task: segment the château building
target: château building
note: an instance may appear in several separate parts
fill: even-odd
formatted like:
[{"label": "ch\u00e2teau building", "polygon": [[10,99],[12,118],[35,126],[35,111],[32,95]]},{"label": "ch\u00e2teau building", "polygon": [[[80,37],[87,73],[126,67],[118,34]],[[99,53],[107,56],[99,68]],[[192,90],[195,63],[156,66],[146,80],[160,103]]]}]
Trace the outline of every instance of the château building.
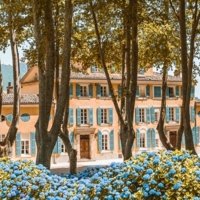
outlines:
[{"label": "ch\u00e2teau building", "polygon": [[[70,139],[74,148],[77,149],[78,160],[89,159],[93,160],[104,159],[117,158],[122,156],[119,138],[119,122],[109,91],[106,79],[104,73],[98,72],[96,68],[92,67],[90,73],[78,73],[72,72],[71,77],[70,90],[69,127]],[[147,72],[138,74],[138,84],[134,115],[134,128],[136,132],[136,137],[133,147],[133,153],[140,151],[155,151],[163,148],[158,135],[156,128],[159,119],[161,102],[162,88],[162,75],[150,69]],[[29,69],[21,80],[22,90],[19,126],[15,144],[12,150],[12,158],[17,159],[22,158],[35,159],[36,152],[35,135],[35,124],[37,120],[39,111],[38,106],[38,73],[37,66]],[[172,76],[168,75],[168,82],[166,108],[166,119],[164,129],[168,139],[174,146],[176,144],[177,134],[180,122],[180,110],[182,102],[181,86],[182,82],[180,76]],[[0,124],[0,140],[4,138],[8,130],[12,117],[12,108],[13,100],[12,87],[9,87],[7,93],[3,95],[3,108],[2,112],[4,120]],[[200,150],[199,128],[200,126],[200,103],[195,101],[193,88],[191,92],[190,112],[191,118],[191,125],[193,132],[194,139],[197,150]],[[57,162],[62,162],[67,161],[68,157],[61,139],[58,139],[53,152],[53,160]],[[115,94],[119,96],[121,92],[120,88],[121,78],[121,74],[111,74],[111,78]],[[55,100],[52,105],[52,109],[50,121],[51,126],[55,110],[56,102]],[[184,139],[182,144],[184,148]],[[195,113],[195,107],[197,108]]]}]

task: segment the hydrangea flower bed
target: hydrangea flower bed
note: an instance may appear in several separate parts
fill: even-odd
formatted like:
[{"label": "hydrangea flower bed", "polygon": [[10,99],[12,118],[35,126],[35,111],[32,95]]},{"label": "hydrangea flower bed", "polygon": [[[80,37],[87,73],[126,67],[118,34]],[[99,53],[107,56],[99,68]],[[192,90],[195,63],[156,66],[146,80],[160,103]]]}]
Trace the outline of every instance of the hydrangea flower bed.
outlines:
[{"label": "hydrangea flower bed", "polygon": [[189,199],[200,200],[200,158],[196,156],[192,155],[187,152],[181,152],[177,151],[173,152],[165,151],[156,153],[152,152],[146,153],[142,153],[123,163],[112,163],[109,167],[99,168],[101,167],[87,169],[74,176],[68,174],[61,176],[51,174],[50,171],[45,168],[41,165],[36,166],[33,162],[27,161],[19,161],[15,162],[7,159],[0,159],[0,199],[42,199],[49,199],[59,200],[63,199],[82,200],[80,199],[87,200],[92,199],[96,200],[103,199],[109,200],[130,199],[182,199]]}]

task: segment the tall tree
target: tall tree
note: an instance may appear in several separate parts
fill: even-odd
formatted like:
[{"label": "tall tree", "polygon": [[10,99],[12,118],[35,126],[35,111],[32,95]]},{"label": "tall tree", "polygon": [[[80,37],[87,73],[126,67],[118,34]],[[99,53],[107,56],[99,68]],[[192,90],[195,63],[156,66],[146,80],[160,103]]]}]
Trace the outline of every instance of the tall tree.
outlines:
[{"label": "tall tree", "polygon": [[[57,104],[53,123],[51,127],[50,131],[48,131],[49,122],[49,118],[51,111],[53,96],[54,87],[55,67],[55,28],[53,22],[53,6],[52,1],[46,0],[41,1],[37,0],[33,0],[34,23],[36,44],[38,55],[39,81],[39,118],[36,127],[37,156],[36,163],[42,164],[48,168],[50,168],[50,161],[52,152],[59,135],[61,137],[65,145],[69,155],[71,167],[71,173],[76,173],[76,151],[73,149],[69,140],[67,128],[68,117],[69,101],[69,87],[70,75],[71,43],[72,21],[72,15],[73,5],[71,0],[65,0],[65,17],[64,24],[65,22],[64,35],[64,43],[62,49],[63,54],[62,57],[61,80]],[[63,120],[64,117],[64,122],[62,127],[61,127]]]},{"label": "tall tree", "polygon": [[114,92],[110,76],[108,71],[107,64],[109,61],[106,60],[106,52],[104,48],[104,43],[101,35],[99,29],[100,29],[98,23],[95,8],[98,4],[97,2],[95,3],[91,0],[90,5],[92,16],[94,24],[97,41],[98,51],[101,65],[104,70],[108,84],[110,92],[120,123],[120,135],[122,147],[122,152],[125,160],[129,159],[132,155],[132,147],[134,140],[135,136],[135,132],[133,128],[133,118],[135,103],[135,101],[137,86],[138,58],[138,47],[137,36],[138,32],[137,7],[137,1],[129,1],[128,5],[124,7],[124,13],[128,13],[125,18],[125,22],[124,26],[126,27],[125,37],[126,35],[126,52],[122,54],[122,60],[126,59],[126,64],[125,69],[123,65],[123,73],[122,77],[124,77],[126,70],[126,79],[122,83],[125,88],[126,92],[124,104],[125,106],[124,113],[124,117],[123,115],[118,104],[117,99]]},{"label": "tall tree", "polygon": [[10,44],[12,56],[13,72],[13,96],[14,94],[13,103],[13,112],[12,121],[7,134],[4,140],[1,144],[1,145],[4,150],[2,155],[0,156],[8,155],[10,147],[12,146],[15,140],[17,131],[18,129],[19,111],[20,107],[20,87],[21,89],[20,83],[19,76],[20,78],[19,63],[19,57],[17,43],[17,35],[16,22],[14,19],[14,9],[16,5],[14,1],[10,0],[12,1],[5,2],[5,6],[7,9],[7,21],[9,30]]},{"label": "tall tree", "polygon": [[[179,129],[178,142],[179,142],[178,146],[180,146],[180,142],[182,137],[183,126],[184,130],[186,149],[192,151],[195,155],[196,153],[194,146],[190,121],[190,101],[191,97],[192,77],[194,69],[194,62],[195,50],[197,50],[198,41],[196,41],[197,34],[199,26],[200,16],[200,10],[199,6],[200,6],[199,0],[196,0],[188,2],[185,0],[179,0],[179,4],[175,7],[174,3],[170,0],[170,3],[178,22],[180,30],[181,53],[181,60],[182,82],[182,92],[183,96],[182,109],[182,115],[181,119],[183,120],[182,125]],[[188,15],[185,15],[187,11]],[[176,11],[178,7],[178,12]]]}]

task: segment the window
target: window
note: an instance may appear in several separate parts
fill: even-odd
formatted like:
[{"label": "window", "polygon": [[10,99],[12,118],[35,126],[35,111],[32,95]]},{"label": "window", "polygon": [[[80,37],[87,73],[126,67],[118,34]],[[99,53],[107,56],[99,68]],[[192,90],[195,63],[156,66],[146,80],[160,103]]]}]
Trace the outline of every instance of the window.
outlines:
[{"label": "window", "polygon": [[102,134],[102,150],[109,150],[108,143],[108,134]]},{"label": "window", "polygon": [[88,124],[88,116],[87,109],[81,109],[81,124]]},{"label": "window", "polygon": [[67,152],[64,144],[62,142],[61,147],[61,153],[66,153]]},{"label": "window", "polygon": [[22,140],[21,143],[21,154],[26,155],[30,154],[29,153],[29,140]]},{"label": "window", "polygon": [[107,87],[105,86],[101,86],[101,90],[100,90],[102,98],[103,97],[107,97],[108,96],[107,91]]},{"label": "window", "polygon": [[110,123],[108,121],[108,110],[106,109],[102,109],[101,114],[101,123],[106,124]]},{"label": "window", "polygon": [[144,148],[145,146],[145,133],[140,133],[140,147]]},{"label": "window", "polygon": [[155,109],[155,114],[154,112],[155,116],[155,121],[158,122],[159,120],[159,109]]},{"label": "window", "polygon": [[145,109],[143,108],[139,108],[139,122],[145,122]]},{"label": "window", "polygon": [[24,122],[28,122],[30,119],[30,115],[26,113],[25,113],[21,115],[21,120]]},{"label": "window", "polygon": [[88,95],[88,93],[87,86],[80,86],[80,96],[83,97],[87,97]]},{"label": "window", "polygon": [[174,88],[172,87],[168,87],[168,96],[171,97],[175,97],[174,92]]},{"label": "window", "polygon": [[4,115],[0,115],[0,122],[2,122],[6,120],[6,117]]},{"label": "window", "polygon": [[1,142],[5,139],[6,135],[4,134],[0,134],[0,142]]},{"label": "window", "polygon": [[174,108],[170,107],[172,108],[169,108],[169,121],[175,121],[174,112]]},{"label": "window", "polygon": [[161,97],[161,87],[159,86],[154,86],[154,97]]},{"label": "window", "polygon": [[139,89],[139,97],[146,97],[146,90],[145,86],[140,86]]}]

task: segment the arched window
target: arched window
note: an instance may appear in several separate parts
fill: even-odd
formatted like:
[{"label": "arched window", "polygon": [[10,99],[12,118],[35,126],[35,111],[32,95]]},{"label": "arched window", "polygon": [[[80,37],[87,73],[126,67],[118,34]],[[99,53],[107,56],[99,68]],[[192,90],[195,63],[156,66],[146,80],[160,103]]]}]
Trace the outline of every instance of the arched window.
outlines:
[{"label": "arched window", "polygon": [[145,148],[145,133],[142,131],[141,130],[140,137],[140,147]]},{"label": "arched window", "polygon": [[25,113],[21,115],[21,120],[24,122],[28,122],[30,119],[30,115],[26,113]]},{"label": "arched window", "polygon": [[109,150],[109,135],[107,131],[104,131],[102,134],[102,150]]}]

